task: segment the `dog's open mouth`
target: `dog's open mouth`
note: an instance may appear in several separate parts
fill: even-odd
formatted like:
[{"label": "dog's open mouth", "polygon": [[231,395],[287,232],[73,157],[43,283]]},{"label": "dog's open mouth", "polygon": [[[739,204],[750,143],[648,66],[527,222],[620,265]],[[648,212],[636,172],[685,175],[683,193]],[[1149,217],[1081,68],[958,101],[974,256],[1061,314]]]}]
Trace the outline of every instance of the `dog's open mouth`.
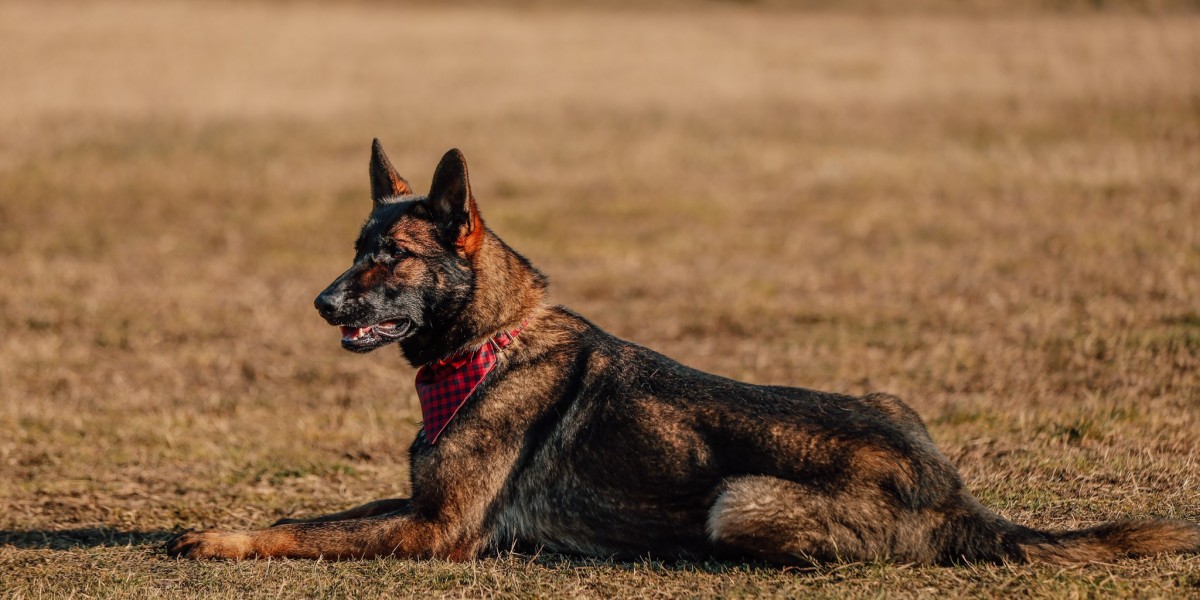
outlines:
[{"label": "dog's open mouth", "polygon": [[360,352],[365,352],[404,338],[410,331],[412,322],[406,319],[385,320],[375,324],[358,327],[343,325],[339,326],[342,337],[342,345],[345,349]]}]

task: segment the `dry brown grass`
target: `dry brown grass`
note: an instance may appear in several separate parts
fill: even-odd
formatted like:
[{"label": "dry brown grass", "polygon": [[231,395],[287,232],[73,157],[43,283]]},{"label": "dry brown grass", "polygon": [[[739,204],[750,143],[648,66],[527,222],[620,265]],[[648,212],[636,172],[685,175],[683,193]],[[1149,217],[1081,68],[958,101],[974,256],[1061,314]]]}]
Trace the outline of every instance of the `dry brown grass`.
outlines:
[{"label": "dry brown grass", "polygon": [[1200,17],[1182,15],[877,16],[797,13],[722,7],[647,13],[601,10],[513,12],[492,8],[425,10],[377,5],[0,4],[0,504],[0,595],[425,595],[815,595],[842,596],[1198,594],[1200,558],[1176,557],[1070,569],[1013,566],[931,569],[866,564],[793,573],[760,566],[595,562],[514,555],[467,565],[413,562],[200,564],[165,560],[156,545],[178,527],[255,527],[284,515],[332,510],[407,491],[405,452],[419,418],[409,370],[392,351],[349,356],[311,308],[311,297],[348,263],[353,235],[368,206],[365,168],[370,137],[383,137],[395,164],[421,188],[446,147],[464,148],[489,225],[551,275],[555,297],[609,329],[697,367],[742,379],[853,392],[885,389],[909,400],[981,498],[1010,518],[1043,527],[1073,527],[1124,517],[1200,517]]}]

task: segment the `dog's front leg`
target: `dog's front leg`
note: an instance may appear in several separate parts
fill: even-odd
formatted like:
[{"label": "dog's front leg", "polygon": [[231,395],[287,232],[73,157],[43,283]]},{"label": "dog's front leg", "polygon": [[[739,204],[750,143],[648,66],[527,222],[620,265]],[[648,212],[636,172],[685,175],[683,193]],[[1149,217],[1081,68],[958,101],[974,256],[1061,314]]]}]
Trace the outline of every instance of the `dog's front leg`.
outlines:
[{"label": "dog's front leg", "polygon": [[254,531],[229,531],[213,530],[184,533],[167,543],[167,554],[174,557],[236,559],[277,557],[342,560],[392,556],[414,558],[440,557],[449,558],[472,558],[481,545],[458,539],[450,548],[448,528],[445,523],[420,518],[410,513],[400,512],[368,518],[325,522],[287,524]]}]

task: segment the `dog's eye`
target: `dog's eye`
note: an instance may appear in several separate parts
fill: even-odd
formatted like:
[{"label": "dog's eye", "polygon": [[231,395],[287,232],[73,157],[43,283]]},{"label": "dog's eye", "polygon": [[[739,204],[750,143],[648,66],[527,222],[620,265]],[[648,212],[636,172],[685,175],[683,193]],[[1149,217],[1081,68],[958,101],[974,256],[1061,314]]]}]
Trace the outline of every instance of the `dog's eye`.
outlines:
[{"label": "dog's eye", "polygon": [[398,247],[394,247],[389,250],[390,256],[394,259],[399,260],[405,258],[409,256],[409,252],[403,248]]}]

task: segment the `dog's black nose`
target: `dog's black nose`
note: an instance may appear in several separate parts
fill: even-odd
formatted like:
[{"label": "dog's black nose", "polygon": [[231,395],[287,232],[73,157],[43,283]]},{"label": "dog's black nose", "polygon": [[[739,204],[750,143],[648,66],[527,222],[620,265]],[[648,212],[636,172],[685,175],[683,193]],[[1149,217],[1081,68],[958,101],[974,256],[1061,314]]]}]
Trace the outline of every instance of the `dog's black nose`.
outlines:
[{"label": "dog's black nose", "polygon": [[327,290],[316,297],[314,304],[320,315],[327,319],[332,319],[337,313],[338,308],[341,302],[340,296]]}]

